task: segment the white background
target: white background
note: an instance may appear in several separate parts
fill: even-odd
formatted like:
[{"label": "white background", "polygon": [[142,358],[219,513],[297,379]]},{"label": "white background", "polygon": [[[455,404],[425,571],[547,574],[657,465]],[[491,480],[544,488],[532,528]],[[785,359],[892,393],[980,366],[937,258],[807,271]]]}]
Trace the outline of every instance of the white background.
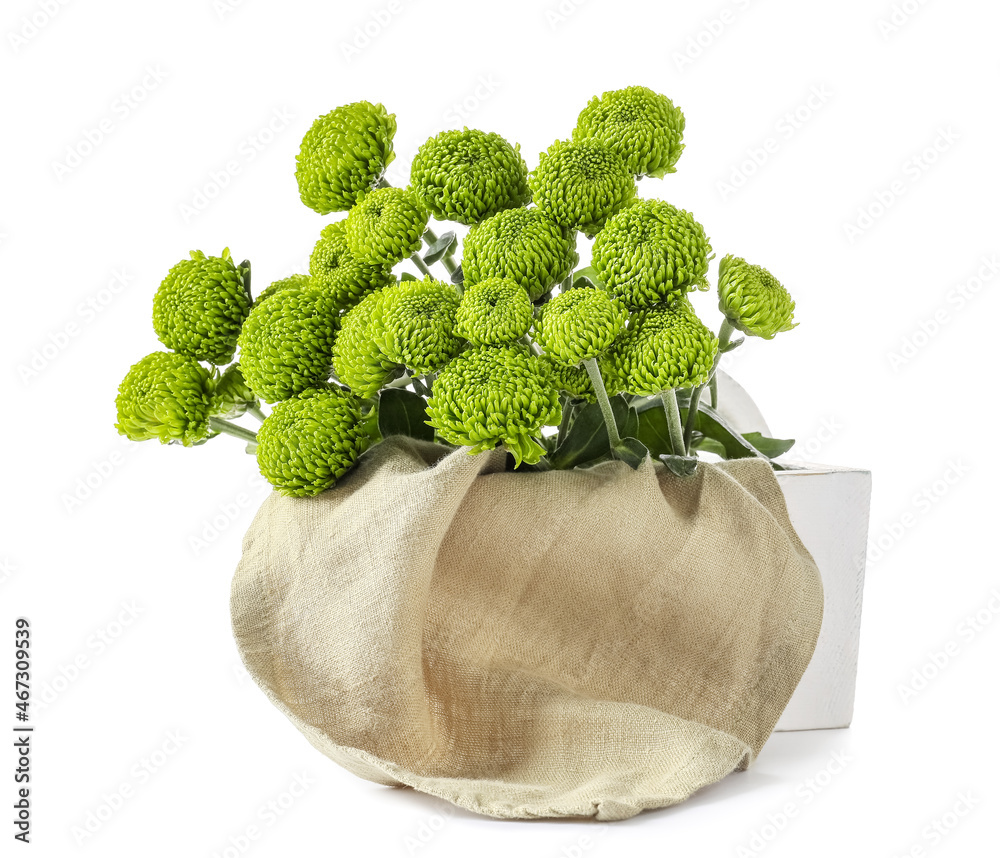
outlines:
[{"label": "white background", "polygon": [[[0,638],[12,645],[15,616],[33,621],[35,708],[33,853],[40,855],[531,855],[868,856],[993,854],[998,801],[996,723],[1000,575],[996,563],[995,353],[990,332],[998,311],[998,31],[1000,8],[983,0],[909,1],[895,15],[890,1],[521,2],[498,4],[421,0],[349,4],[191,0],[156,5],[115,0],[7,0],[0,15],[2,102],[0,268],[4,399]],[[458,811],[435,799],[357,780],[313,750],[243,674],[229,630],[228,589],[243,533],[264,493],[239,443],[224,437],[195,450],[120,442],[113,430],[115,386],[130,364],[157,346],[149,319],[152,294],[169,267],[193,248],[251,258],[256,287],[301,268],[325,220],[299,203],[292,171],[299,140],[315,116],[358,98],[382,102],[399,117],[397,178],[424,138],[445,127],[480,126],[520,143],[530,167],[553,139],[568,136],[580,108],[595,93],[638,82],[670,95],[687,113],[686,149],[675,175],[639,187],[696,213],[720,257],[729,251],[769,267],[795,294],[800,328],[769,343],[754,341],[727,367],[756,397],[777,436],[798,438],[809,460],[872,468],[875,488],[856,717],[851,730],[776,735],[750,772],[731,776],[682,805],[615,824],[498,822]],[[970,793],[976,806],[936,841],[929,827]],[[234,160],[227,186],[192,217],[183,211]],[[79,845],[73,831],[108,802],[122,805]],[[913,695],[903,692],[947,648],[948,663]],[[3,807],[13,795],[11,755],[3,754]],[[711,293],[694,297],[709,324],[719,323]],[[302,774],[309,785],[293,800],[288,787]],[[4,855],[13,831],[3,822]]]}]

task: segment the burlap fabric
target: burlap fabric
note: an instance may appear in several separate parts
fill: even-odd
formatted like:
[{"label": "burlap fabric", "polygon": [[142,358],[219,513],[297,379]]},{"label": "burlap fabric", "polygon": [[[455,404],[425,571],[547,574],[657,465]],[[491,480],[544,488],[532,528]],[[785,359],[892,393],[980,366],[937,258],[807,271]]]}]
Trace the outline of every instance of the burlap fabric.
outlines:
[{"label": "burlap fabric", "polygon": [[767,463],[755,459],[701,466],[692,478],[678,478],[648,460],[637,472],[615,461],[586,470],[522,473],[503,472],[503,454],[470,455],[404,439],[393,439],[374,448],[338,487],[310,500],[269,496],[247,533],[232,589],[232,625],[245,666],[269,698],[318,749],[360,777],[386,784],[407,785],[481,813],[508,818],[591,816],[610,821],[681,801],[700,788],[750,764],[770,734],[811,658],[822,619],[822,591],[818,570],[790,524],[779,486]]}]

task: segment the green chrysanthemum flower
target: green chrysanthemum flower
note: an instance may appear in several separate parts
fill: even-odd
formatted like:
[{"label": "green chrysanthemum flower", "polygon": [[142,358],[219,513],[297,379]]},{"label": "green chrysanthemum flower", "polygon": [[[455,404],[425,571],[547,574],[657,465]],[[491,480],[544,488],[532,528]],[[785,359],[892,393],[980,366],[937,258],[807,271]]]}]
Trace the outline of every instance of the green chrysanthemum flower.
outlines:
[{"label": "green chrysanthemum flower", "polygon": [[354,306],[365,296],[395,282],[389,265],[361,263],[350,250],[346,233],[346,220],[324,226],[310,258],[310,274],[318,286],[331,294],[339,309],[348,309]]},{"label": "green chrysanthemum flower", "polygon": [[670,305],[663,305],[646,310],[634,319],[607,356],[606,361],[611,367],[612,385],[632,394],[650,395],[669,390],[692,387],[707,382],[716,356],[718,340],[699,319],[687,299],[681,299]]},{"label": "green chrysanthemum flower", "polygon": [[557,141],[545,152],[541,154],[539,166],[530,175],[528,181],[538,207],[561,226],[582,231],[589,236],[600,231],[608,217],[612,216],[635,197],[636,191],[634,176],[630,173],[621,157],[598,140],[584,140],[579,142]]},{"label": "green chrysanthemum flower", "polygon": [[253,302],[252,308],[256,307],[264,301],[278,293],[287,290],[300,291],[317,285],[309,275],[301,274],[294,274],[287,277],[273,282],[260,293]]},{"label": "green chrysanthemum flower", "polygon": [[158,437],[161,443],[179,442],[185,446],[192,446],[205,440],[209,434],[209,421],[215,384],[212,374],[191,357],[179,353],[155,352],[148,355],[131,367],[119,387],[116,403],[117,417],[116,430],[134,442]]},{"label": "green chrysanthemum flower", "polygon": [[544,306],[536,331],[536,341],[553,359],[569,366],[576,366],[607,351],[622,331],[628,318],[627,312],[615,298],[600,290],[589,288],[575,288],[562,293]]},{"label": "green chrysanthemum flower", "polygon": [[411,191],[388,187],[375,190],[369,194],[351,210],[346,220],[346,235],[350,249],[355,258],[366,264],[383,264],[392,265],[421,249],[423,236],[429,217],[429,212]]},{"label": "green chrysanthemum flower", "polygon": [[558,225],[537,208],[516,208],[500,212],[471,229],[464,243],[462,265],[466,285],[491,277],[503,277],[514,281],[524,288],[532,301],[537,301],[568,276],[579,260],[575,245],[575,237],[572,232]]},{"label": "green chrysanthemum flower", "polygon": [[793,321],[795,303],[788,292],[774,276],[761,266],[748,264],[744,259],[728,255],[720,262],[719,283],[720,309],[733,326],[746,334],[771,339],[778,333],[788,331],[797,326]]},{"label": "green chrysanthemum flower", "polygon": [[168,348],[196,359],[216,364],[227,364],[233,357],[240,328],[250,309],[249,282],[249,262],[236,267],[226,247],[220,257],[210,257],[199,251],[192,251],[189,259],[183,260],[172,267],[155,294],[153,308],[153,326],[159,340]]},{"label": "green chrysanthemum flower", "polygon": [[519,146],[512,146],[499,134],[467,129],[445,131],[431,138],[420,147],[411,167],[411,188],[437,219],[455,221],[465,224],[476,224],[500,211],[526,205],[531,198],[527,183],[527,167],[521,155]]},{"label": "green chrysanthemum flower", "polygon": [[493,347],[486,346],[465,351],[446,366],[435,381],[427,405],[428,422],[444,439],[453,444],[472,447],[471,454],[491,449],[501,444],[514,455],[516,462],[537,463],[545,451],[538,442],[543,425],[558,425],[561,415],[560,397],[539,360],[521,346]]},{"label": "green chrysanthemum flower", "polygon": [[600,97],[594,97],[580,114],[572,138],[577,141],[594,138],[603,142],[623,159],[628,170],[636,176],[645,175],[660,178],[667,173],[672,173],[684,147],[681,142],[685,126],[684,114],[667,97],[642,86],[633,86],[621,90],[606,92]]},{"label": "green chrysanthemum flower", "polygon": [[593,247],[592,262],[607,289],[633,308],[647,307],[664,302],[695,288],[707,288],[705,277],[712,254],[711,246],[703,228],[689,213],[660,200],[643,200],[635,203],[610,219],[604,229],[597,237]]},{"label": "green chrysanthemum flower", "polygon": [[591,379],[586,369],[581,366],[569,366],[553,359],[547,355],[543,355],[540,359],[547,369],[551,383],[564,393],[568,394],[571,398],[593,403],[598,401]]},{"label": "green chrysanthemum flower", "polygon": [[335,387],[322,387],[304,391],[295,397],[277,404],[258,430],[256,455],[261,474],[283,495],[296,497],[313,496],[331,487],[350,469],[369,444],[370,438],[362,422],[361,403],[356,397]]},{"label": "green chrysanthemum flower", "polygon": [[514,281],[498,277],[491,277],[473,284],[465,289],[456,317],[456,333],[474,345],[503,345],[516,341],[526,334],[531,325],[533,317],[532,304],[525,290]]},{"label": "green chrysanthemum flower", "polygon": [[289,398],[329,378],[333,348],[338,321],[336,304],[329,294],[319,289],[308,289],[303,291],[287,290],[279,292],[252,310],[239,337],[240,365],[246,381],[258,396],[271,403]]},{"label": "green chrysanthemum flower", "polygon": [[372,339],[387,361],[419,375],[437,372],[461,349],[462,343],[455,332],[456,316],[460,300],[454,286],[428,278],[421,281],[411,280],[402,282],[379,293],[381,300],[378,313],[373,314],[369,329]]},{"label": "green chrysanthemum flower", "polygon": [[333,360],[334,371],[341,382],[346,385],[358,396],[364,399],[374,396],[380,388],[397,374],[398,368],[395,363],[387,359],[373,338],[373,328],[376,322],[381,323],[384,289],[368,295],[342,317],[340,330],[334,347]]},{"label": "green chrysanthemum flower", "polygon": [[304,204],[321,214],[348,210],[375,187],[394,158],[393,141],[396,130],[395,116],[388,113],[382,105],[363,101],[339,107],[315,120],[303,139],[297,158],[296,177],[301,198]]}]

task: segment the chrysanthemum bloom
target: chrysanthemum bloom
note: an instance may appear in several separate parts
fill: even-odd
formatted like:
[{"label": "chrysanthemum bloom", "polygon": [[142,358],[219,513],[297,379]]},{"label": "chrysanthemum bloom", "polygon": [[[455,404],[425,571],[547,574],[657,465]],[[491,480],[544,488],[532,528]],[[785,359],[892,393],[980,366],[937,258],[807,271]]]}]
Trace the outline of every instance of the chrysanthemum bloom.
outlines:
[{"label": "chrysanthemum bloom", "polygon": [[681,142],[685,126],[684,114],[667,97],[642,86],[633,86],[621,90],[606,92],[600,97],[594,97],[580,114],[572,138],[577,141],[594,138],[602,141],[622,158],[630,172],[637,176],[645,175],[660,178],[667,173],[672,173],[684,147]]},{"label": "chrysanthemum bloom", "polygon": [[532,304],[525,290],[514,281],[498,277],[491,277],[468,286],[463,294],[456,318],[456,333],[474,345],[503,345],[516,341],[525,335],[531,326],[533,315]]},{"label": "chrysanthemum bloom", "polygon": [[199,251],[192,251],[189,259],[183,260],[172,267],[155,294],[153,308],[153,325],[157,336],[166,347],[185,355],[215,364],[226,364],[233,358],[241,326],[250,309],[249,282],[249,267],[235,266],[226,247],[220,257],[210,257]]},{"label": "chrysanthemum bloom", "polygon": [[513,455],[516,462],[537,463],[545,451],[538,442],[543,425],[557,425],[561,417],[560,397],[540,363],[526,348],[517,345],[505,347],[479,347],[463,352],[446,366],[435,381],[427,406],[428,421],[447,442],[472,448],[471,453],[492,449],[501,443]]},{"label": "chrysanthemum bloom", "polygon": [[412,280],[404,281],[379,293],[381,299],[378,312],[373,314],[369,328],[371,338],[380,350],[385,359],[418,375],[438,372],[461,348],[463,344],[455,332],[456,316],[460,300],[454,286],[428,277],[421,281]]},{"label": "chrysanthemum bloom", "polygon": [[340,221],[324,227],[310,258],[310,274],[319,287],[329,292],[339,309],[348,309],[354,306],[365,296],[395,282],[389,265],[361,263],[350,250],[346,234],[346,221]]},{"label": "chrysanthemum bloom", "polygon": [[578,142],[556,141],[540,157],[539,166],[530,174],[528,182],[538,207],[564,228],[581,230],[588,235],[593,235],[600,231],[608,217],[612,216],[636,196],[635,178],[627,168],[622,158],[600,141],[591,139]]},{"label": "chrysanthemum bloom", "polygon": [[579,260],[575,245],[575,236],[573,232],[558,225],[539,208],[516,208],[500,212],[471,229],[463,245],[462,267],[466,285],[491,277],[503,277],[514,281],[524,288],[532,301],[538,300],[569,275]]},{"label": "chrysanthemum bloom", "polygon": [[277,404],[258,430],[256,455],[261,474],[283,495],[301,497],[315,495],[333,486],[354,464],[371,442],[362,422],[361,403],[355,396],[331,385],[304,391],[293,398]]},{"label": "chrysanthemum bloom", "polygon": [[411,188],[437,219],[455,221],[465,224],[476,224],[502,210],[524,206],[532,199],[527,184],[527,167],[521,155],[519,146],[512,146],[500,135],[467,128],[461,131],[444,131],[430,139],[421,146],[411,165]]},{"label": "chrysanthemum bloom", "polygon": [[272,296],[280,292],[288,290],[300,291],[317,285],[309,275],[301,274],[294,274],[287,277],[273,282],[260,293],[253,302],[253,307],[255,307]]},{"label": "chrysanthemum bloom", "polygon": [[119,387],[116,403],[117,417],[116,430],[134,442],[158,437],[161,443],[178,442],[187,447],[205,441],[209,432],[209,420],[215,384],[211,374],[193,358],[177,353],[155,352],[148,355],[131,367]]},{"label": "chrysanthemum bloom", "polygon": [[596,238],[593,248],[592,263],[608,290],[633,308],[647,307],[667,301],[696,288],[707,288],[706,274],[712,254],[711,246],[703,228],[689,213],[660,200],[643,200],[635,203],[610,219],[604,229]]},{"label": "chrysanthemum bloom", "polygon": [[679,299],[672,304],[654,307],[633,318],[628,328],[607,355],[606,360],[613,368],[614,382],[629,394],[652,395],[665,391],[692,387],[707,382],[717,353],[718,340],[699,319],[687,299]]},{"label": "chrysanthemum bloom", "polygon": [[719,283],[720,309],[733,326],[746,334],[771,339],[779,332],[788,331],[797,326],[793,321],[795,303],[788,292],[774,276],[761,266],[748,264],[744,259],[728,255],[720,262]]},{"label": "chrysanthemum bloom", "polygon": [[363,400],[374,396],[383,385],[392,379],[398,369],[395,363],[387,359],[373,338],[373,327],[376,322],[380,325],[383,315],[383,289],[368,295],[342,317],[341,324],[333,352],[333,367],[338,379]]},{"label": "chrysanthemum bloom", "polygon": [[288,290],[277,293],[253,309],[243,327],[239,340],[241,370],[247,382],[255,393],[269,403],[287,399],[329,378],[333,348],[338,323],[337,308],[331,296],[320,288],[300,291]]},{"label": "chrysanthemum bloom", "polygon": [[392,265],[421,249],[423,236],[429,217],[429,212],[412,192],[396,188],[388,187],[373,191],[352,208],[346,220],[346,236],[352,255],[361,263]]},{"label": "chrysanthemum bloom", "polygon": [[551,383],[564,393],[568,394],[571,398],[593,403],[598,401],[591,379],[586,369],[581,366],[568,366],[554,359],[548,355],[544,355],[540,358],[549,375]]},{"label": "chrysanthemum bloom", "polygon": [[627,312],[617,300],[601,290],[590,288],[575,288],[562,293],[544,306],[536,330],[536,341],[553,359],[569,366],[576,366],[607,351],[622,331],[628,318]]},{"label": "chrysanthemum bloom", "polygon": [[303,139],[297,158],[296,180],[303,203],[321,214],[348,210],[375,187],[394,158],[393,141],[396,130],[395,116],[388,113],[382,105],[362,101],[339,107],[315,120]]}]

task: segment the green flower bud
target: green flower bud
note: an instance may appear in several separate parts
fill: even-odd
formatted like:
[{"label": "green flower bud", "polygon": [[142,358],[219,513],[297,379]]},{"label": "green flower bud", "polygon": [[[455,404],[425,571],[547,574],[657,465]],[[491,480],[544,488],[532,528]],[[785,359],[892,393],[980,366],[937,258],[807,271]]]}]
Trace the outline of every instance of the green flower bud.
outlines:
[{"label": "green flower bud", "polygon": [[569,366],[553,359],[550,355],[543,355],[540,359],[545,366],[552,384],[572,398],[596,404],[598,400],[589,375],[586,369],[581,366]]},{"label": "green flower bud", "polygon": [[153,352],[132,366],[119,386],[116,402],[117,417],[116,430],[134,442],[158,437],[161,443],[178,442],[188,447],[202,442],[210,435],[208,424],[215,384],[212,374],[192,358],[179,353]]},{"label": "green flower bud", "polygon": [[560,395],[552,384],[539,360],[521,346],[499,347],[486,346],[465,351],[447,365],[435,381],[427,405],[428,422],[448,442],[461,446],[470,446],[472,454],[492,449],[501,443],[512,454],[517,462],[537,463],[545,451],[538,442],[544,425],[557,425],[561,417]]},{"label": "green flower bud", "polygon": [[579,229],[589,236],[598,233],[608,217],[612,216],[636,196],[635,179],[618,155],[598,140],[584,140],[579,142],[557,141],[545,152],[541,154],[539,166],[530,175],[528,181],[536,203],[555,222],[568,229]]},{"label": "green flower bud", "polygon": [[527,334],[533,319],[533,310],[531,302],[525,290],[514,281],[498,277],[482,280],[467,287],[463,295],[457,312],[455,332],[474,345],[504,345],[515,341]]},{"label": "green flower bud", "polygon": [[462,264],[466,285],[491,277],[503,277],[514,281],[524,288],[532,301],[536,301],[567,277],[579,261],[573,233],[558,225],[537,208],[516,208],[500,212],[472,228],[464,242]]},{"label": "green flower bud", "polygon": [[356,397],[335,387],[326,386],[307,390],[295,397],[277,404],[258,430],[256,455],[261,474],[283,495],[296,497],[313,496],[331,487],[350,469],[369,444],[370,438],[362,422],[361,403]]},{"label": "green flower bud", "polygon": [[716,356],[718,340],[699,319],[687,299],[680,299],[672,304],[654,307],[634,317],[628,328],[609,353],[606,360],[612,370],[612,386],[632,394],[651,395],[667,390],[693,387],[707,382]]},{"label": "green flower bud", "polygon": [[289,290],[300,291],[317,285],[309,275],[299,274],[294,274],[290,276],[273,282],[260,293],[254,301],[252,307],[256,307],[264,301],[281,291]]},{"label": "green flower bud", "polygon": [[387,359],[374,339],[373,328],[376,322],[380,325],[383,314],[383,289],[368,295],[342,317],[341,324],[333,352],[333,367],[338,379],[362,399],[367,399],[375,395],[379,389],[397,374],[398,368],[394,362]]},{"label": "green flower bud", "polygon": [[211,415],[228,418],[240,416],[245,413],[248,407],[258,405],[258,399],[245,380],[238,363],[230,366],[224,371],[215,385],[214,393],[211,404]]},{"label": "green flower bud", "polygon": [[712,254],[711,246],[703,228],[690,213],[658,200],[643,200],[635,203],[610,219],[593,244],[592,262],[607,289],[633,308],[647,307],[670,300],[696,288],[707,288],[705,277]]},{"label": "green flower bud", "polygon": [[627,312],[617,300],[603,291],[590,288],[575,288],[562,293],[543,307],[536,329],[536,341],[554,360],[570,366],[578,366],[582,361],[596,357],[607,351],[622,331],[628,318]]},{"label": "green flower bud", "polygon": [[250,309],[249,282],[249,265],[234,266],[227,247],[220,257],[209,257],[200,251],[192,251],[189,259],[183,260],[172,267],[155,294],[153,308],[153,326],[159,340],[168,348],[196,359],[216,364],[227,364],[233,357],[240,328]]},{"label": "green flower bud", "polygon": [[445,131],[431,138],[420,147],[411,167],[411,188],[437,219],[455,221],[465,224],[476,224],[502,210],[525,206],[531,199],[527,183],[527,167],[521,155],[519,146],[512,146],[500,135],[466,128],[462,131]]},{"label": "green flower bud", "polygon": [[365,295],[396,282],[388,265],[360,263],[350,250],[346,234],[346,220],[325,226],[310,258],[310,274],[319,287],[330,293],[339,309],[348,309],[355,306]]},{"label": "green flower bud", "polygon": [[371,337],[386,360],[415,374],[422,375],[438,371],[461,349],[462,343],[455,332],[456,316],[460,300],[455,287],[428,277],[421,281],[408,280],[382,291],[379,312],[373,315],[370,327]]},{"label": "green flower bud", "polygon": [[329,294],[319,289],[307,289],[301,291],[285,290],[275,294],[252,310],[243,327],[239,340],[241,370],[247,382],[255,393],[269,403],[287,399],[329,378],[333,348],[338,321],[336,304]]},{"label": "green flower bud", "polygon": [[411,192],[388,186],[371,192],[351,210],[346,220],[346,236],[351,252],[356,259],[365,264],[383,264],[392,265],[421,249],[423,236],[429,217],[429,212]]},{"label": "green flower bud", "polygon": [[777,333],[788,331],[797,326],[793,321],[795,303],[788,292],[773,275],[761,266],[748,264],[744,259],[728,255],[720,262],[719,277],[719,308],[734,327],[749,335],[772,339]]},{"label": "green flower bud", "polygon": [[672,173],[684,147],[681,141],[685,127],[685,116],[668,98],[642,86],[633,86],[621,90],[606,92],[599,98],[594,96],[580,114],[573,135],[575,141],[591,138],[599,139],[620,156],[631,173],[638,176],[645,175],[660,178],[667,173]]},{"label": "green flower bud", "polygon": [[339,107],[315,120],[303,139],[297,158],[296,177],[301,198],[304,204],[321,214],[349,210],[367,193],[375,187],[394,158],[393,141],[396,130],[395,116],[388,113],[382,105],[362,101]]}]

